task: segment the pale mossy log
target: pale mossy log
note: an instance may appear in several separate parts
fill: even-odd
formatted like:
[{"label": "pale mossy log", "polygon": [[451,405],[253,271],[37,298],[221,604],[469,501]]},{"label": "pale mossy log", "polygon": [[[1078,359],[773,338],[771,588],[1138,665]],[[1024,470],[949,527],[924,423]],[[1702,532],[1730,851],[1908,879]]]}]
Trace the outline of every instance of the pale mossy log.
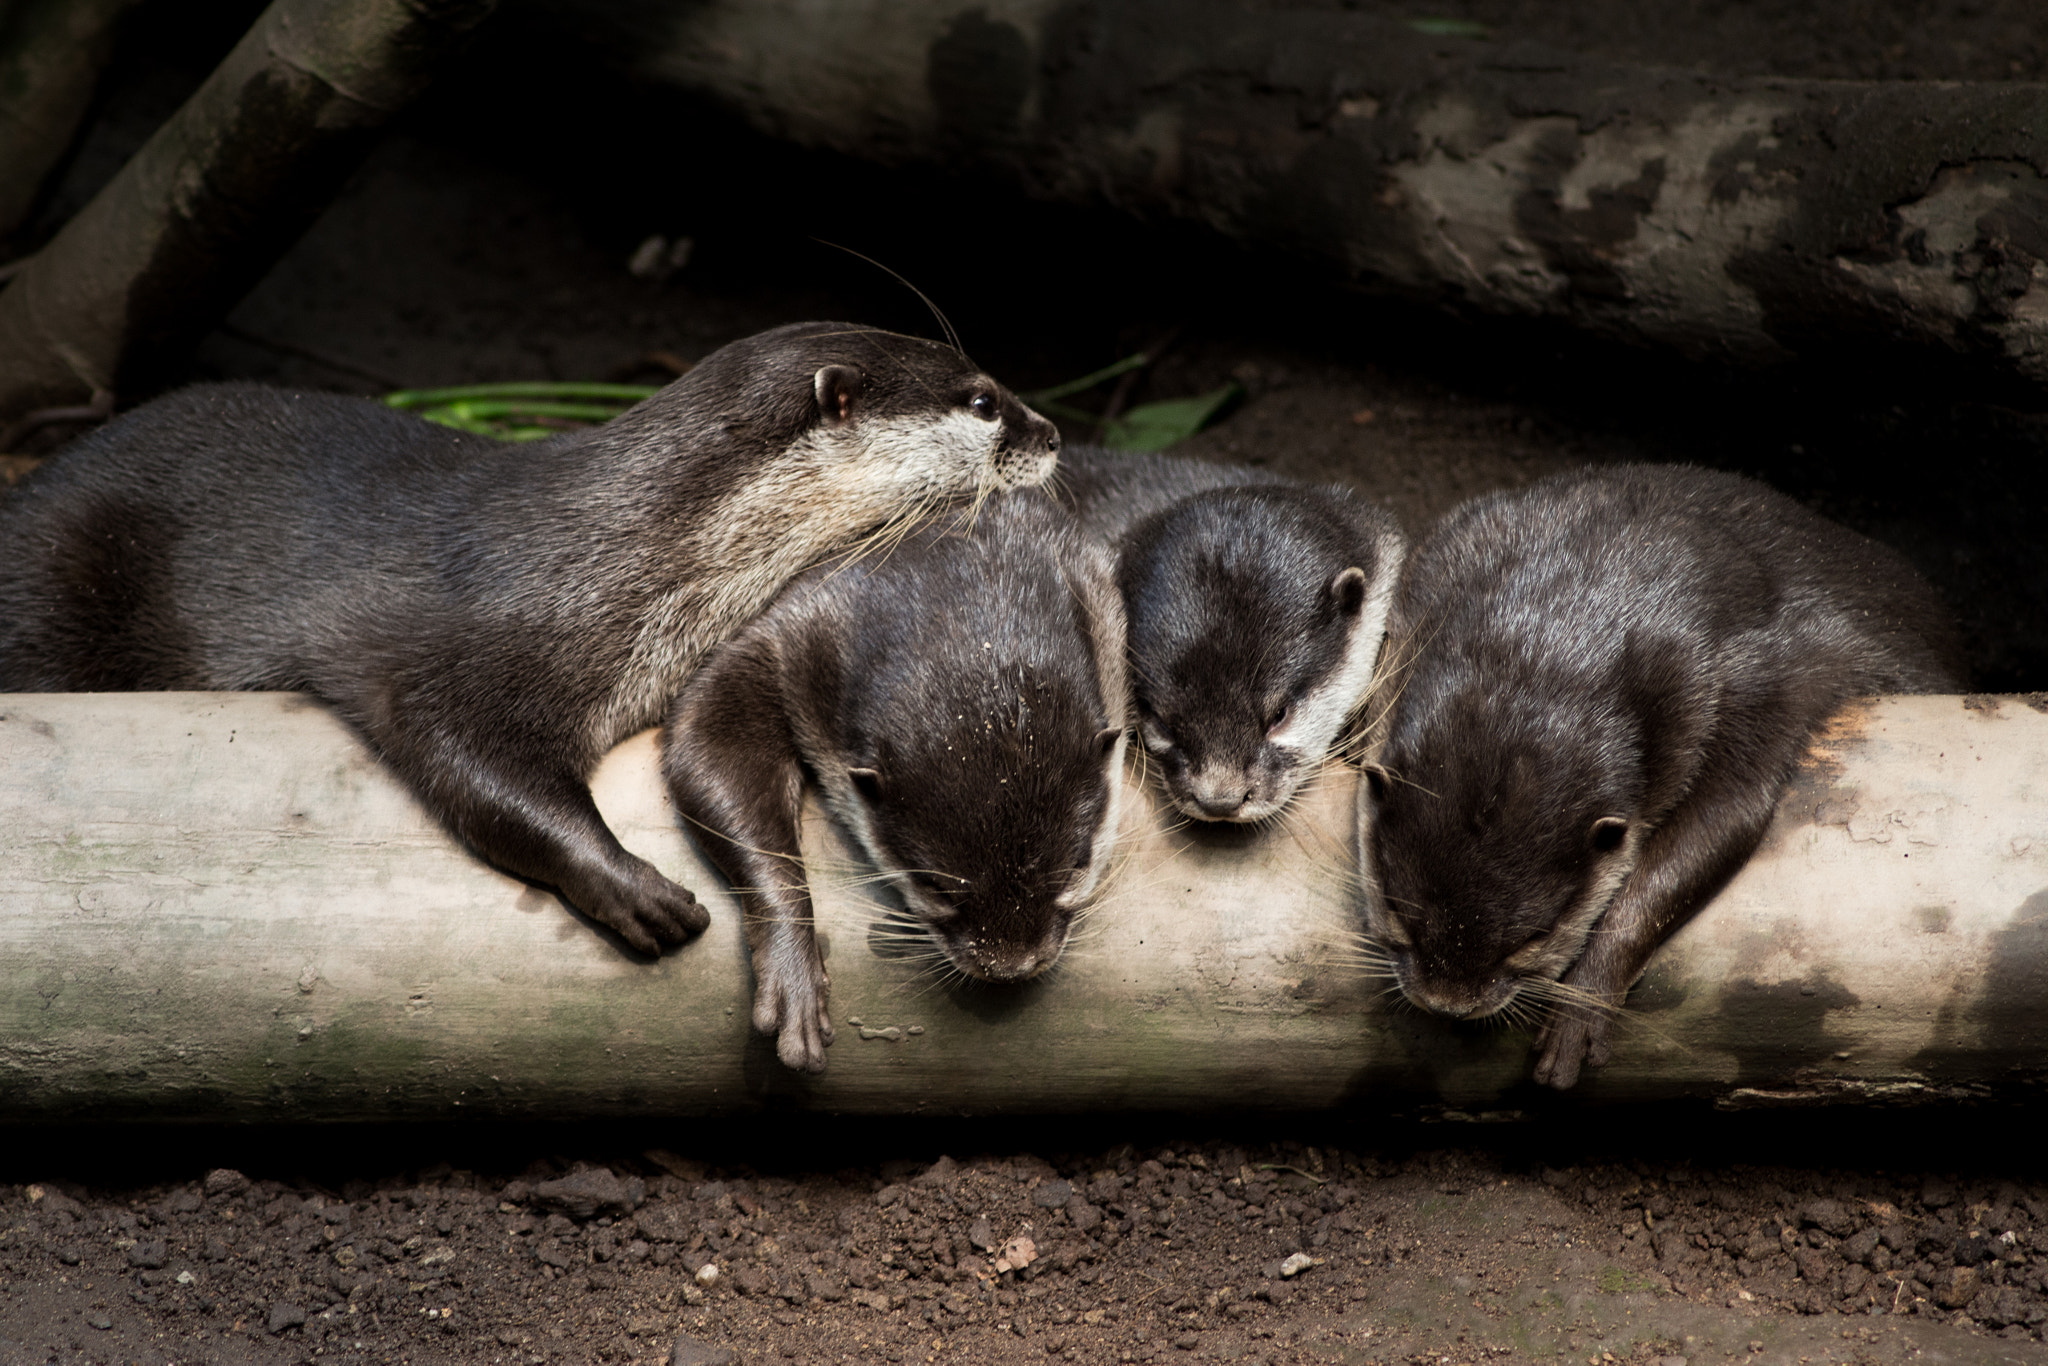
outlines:
[{"label": "pale mossy log", "polygon": [[[749,979],[734,902],[673,820],[645,734],[615,751],[594,781],[600,805],[624,842],[703,895],[715,916],[706,936],[652,964],[633,959],[541,891],[485,867],[446,836],[321,705],[292,693],[0,696],[0,1115],[13,1122],[121,1118],[356,1120],[476,1114],[541,1117],[708,1114],[766,1107],[905,1114],[1404,1105],[1499,1111],[1529,1095],[1526,1035],[1420,1017],[1359,965],[1352,947],[1351,775],[1337,769],[1277,831],[1197,834],[1134,801],[1121,868],[1054,974],[1019,991],[959,990],[892,946],[883,894],[817,811],[805,834],[840,1035],[822,1077],[788,1074],[748,1029]],[[1660,954],[1635,994],[1613,1058],[1564,1103],[1702,1096],[1728,1104],[2028,1095],[2048,1079],[2048,699],[1895,697],[1856,707],[1818,744],[1753,862]]]}]

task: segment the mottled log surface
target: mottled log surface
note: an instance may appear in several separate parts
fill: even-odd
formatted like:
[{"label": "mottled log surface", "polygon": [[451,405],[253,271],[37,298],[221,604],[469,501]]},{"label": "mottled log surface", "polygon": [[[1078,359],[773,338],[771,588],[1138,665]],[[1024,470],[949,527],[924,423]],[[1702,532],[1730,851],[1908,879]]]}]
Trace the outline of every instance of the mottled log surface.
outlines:
[{"label": "mottled log surface", "polygon": [[99,391],[121,396],[213,327],[327,205],[392,116],[423,89],[440,63],[494,7],[498,0],[375,0],[338,6],[322,0],[276,0],[196,93],[0,294],[0,422],[49,405],[82,403]]},{"label": "mottled log surface", "polygon": [[[1348,954],[1350,778],[1326,782],[1284,832],[1192,838],[1137,803],[1123,868],[1054,975],[1020,992],[955,991],[874,931],[887,910],[829,824],[813,811],[806,838],[841,1034],[822,1078],[787,1074],[747,1027],[749,983],[734,903],[671,821],[649,735],[626,743],[597,776],[599,803],[626,843],[708,898],[715,925],[701,940],[652,964],[634,961],[546,894],[483,866],[449,840],[323,708],[293,694],[12,695],[0,709],[0,1114],[15,1120],[89,1117],[355,1119],[482,1113],[533,1116],[726,1112],[770,1105],[861,1112],[997,1112],[1437,1104],[1475,1110],[1514,1104],[1531,1062],[1526,1036],[1428,1020],[1393,1002]],[[2048,706],[2040,699],[1889,698],[1847,715],[1805,769],[1753,864],[1663,951],[1636,992],[1611,1065],[1580,1085],[1585,1100],[1704,1096],[1730,1104],[2031,1095],[2048,1072]]]},{"label": "mottled log surface", "polygon": [[878,161],[980,172],[1044,199],[1113,206],[1148,220],[1199,224],[1225,237],[1306,256],[1352,284],[1473,313],[1559,320],[1610,338],[1754,365],[1799,356],[1851,363],[1865,356],[1955,361],[1974,378],[2037,390],[2048,382],[2048,86],[2027,83],[1869,82],[1724,77],[1615,64],[1525,42],[1431,35],[1408,23],[1339,10],[1286,12],[1216,0],[913,0],[611,0],[573,9],[582,33],[611,22],[617,59],[736,111],[765,133]]}]

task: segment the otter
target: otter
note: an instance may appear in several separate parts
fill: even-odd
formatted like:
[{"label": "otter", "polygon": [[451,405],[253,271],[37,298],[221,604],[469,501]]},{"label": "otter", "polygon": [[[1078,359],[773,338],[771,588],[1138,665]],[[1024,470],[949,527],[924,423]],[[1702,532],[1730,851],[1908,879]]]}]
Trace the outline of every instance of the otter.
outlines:
[{"label": "otter", "polygon": [[491,864],[541,884],[644,955],[684,940],[709,922],[692,895],[621,846],[594,806],[586,781],[601,754],[626,735],[653,724],[705,653],[757,613],[785,581],[826,555],[953,497],[1044,481],[1055,464],[1058,432],[954,348],[842,322],[787,325],[719,348],[679,379],[604,426],[517,446],[452,430],[364,399],[238,384],[196,386],[139,406],[43,465],[0,508],[0,690],[280,689],[312,692],[351,724],[433,815]]},{"label": "otter", "polygon": [[797,835],[802,792],[807,779],[960,974],[988,982],[1015,983],[1044,973],[1060,956],[1075,916],[1102,886],[1118,833],[1127,706],[1122,613],[1106,551],[1081,534],[1047,496],[1029,491],[995,496],[980,508],[928,523],[888,553],[833,561],[795,580],[769,609],[728,643],[678,695],[664,730],[663,767],[675,804],[742,901],[756,982],[753,1022],[789,1068],[820,1072],[833,1034],[827,1010],[829,979],[817,947]]},{"label": "otter", "polygon": [[1396,692],[1375,728],[1356,824],[1367,928],[1409,1001],[1452,1018],[1541,1018],[1535,1080],[1562,1090],[1609,1057],[1609,1019],[1659,946],[1737,872],[1762,838],[1781,792],[1818,727],[1859,694],[1960,690],[1956,633],[1940,602],[1902,557],[1748,478],[1685,466],[1627,466],[1554,475],[1521,491],[1486,494],[1450,512],[1416,548],[1397,594],[1387,649]]},{"label": "otter", "polygon": [[1407,545],[1393,517],[1344,487],[1303,485],[1242,467],[1076,446],[1063,462],[1057,486],[1085,528],[1118,548],[1117,576],[1129,624],[1136,726],[1172,801],[1182,813],[1202,821],[1257,822],[1278,813],[1341,739],[1369,692],[1391,598]]}]

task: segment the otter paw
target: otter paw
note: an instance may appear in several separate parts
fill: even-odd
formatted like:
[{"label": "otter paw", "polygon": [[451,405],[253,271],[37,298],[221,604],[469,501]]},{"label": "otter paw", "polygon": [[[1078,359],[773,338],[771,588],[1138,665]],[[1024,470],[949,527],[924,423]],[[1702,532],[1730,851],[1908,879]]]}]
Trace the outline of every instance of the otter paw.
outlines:
[{"label": "otter paw", "polygon": [[829,980],[815,954],[786,944],[755,955],[756,988],[753,1024],[757,1032],[776,1037],[778,1059],[789,1069],[820,1074],[826,1067],[825,1051],[835,1036],[829,1020]]},{"label": "otter paw", "polygon": [[572,895],[569,899],[589,916],[617,933],[634,951],[657,957],[664,946],[680,945],[709,926],[710,915],[690,891],[664,877],[650,866],[643,865],[634,881],[621,887],[600,890],[581,898]]},{"label": "otter paw", "polygon": [[1606,1014],[1579,1007],[1562,1009],[1547,1022],[1538,1036],[1539,1055],[1534,1072],[1536,1082],[1561,1090],[1570,1089],[1578,1080],[1582,1066],[1603,1066],[1612,1055],[1608,1037],[1610,1019]]}]

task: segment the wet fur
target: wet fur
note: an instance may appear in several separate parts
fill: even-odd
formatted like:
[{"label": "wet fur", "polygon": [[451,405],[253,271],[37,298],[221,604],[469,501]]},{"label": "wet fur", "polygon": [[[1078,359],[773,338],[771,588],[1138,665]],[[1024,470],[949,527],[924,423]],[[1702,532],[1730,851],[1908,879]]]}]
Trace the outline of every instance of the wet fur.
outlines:
[{"label": "wet fur", "polygon": [[1059,958],[1075,915],[1098,890],[1118,831],[1126,706],[1122,613],[1106,551],[1080,534],[1048,497],[1018,492],[919,530],[887,554],[822,566],[793,583],[767,612],[730,642],[680,695],[666,725],[663,766],[676,803],[743,902],[756,979],[754,1022],[790,1068],[821,1071],[833,1032],[798,839],[802,790],[810,782],[961,974],[990,981],[1020,981],[1045,971]]},{"label": "wet fur", "polygon": [[1257,821],[1277,814],[1342,737],[1369,690],[1406,541],[1390,515],[1342,487],[1302,485],[1240,467],[1079,447],[1064,458],[1057,487],[1085,527],[1119,549],[1118,580],[1130,625],[1135,723],[1171,797],[1183,813],[1201,820]]},{"label": "wet fur", "polygon": [[[653,722],[705,652],[755,614],[786,580],[823,556],[934,500],[1042,480],[1052,469],[1057,432],[949,347],[841,323],[806,323],[736,341],[604,427],[519,446],[450,430],[368,400],[235,384],[190,388],[135,409],[45,464],[0,510],[0,688],[12,690],[294,689],[315,692],[359,731],[437,817],[493,864],[547,885],[643,953],[680,941],[708,922],[692,895],[622,848],[597,813],[585,779],[606,748]],[[992,422],[962,406],[990,394]]]},{"label": "wet fur", "polygon": [[1540,1036],[1537,1079],[1562,1089],[1608,1057],[1607,1022],[1658,946],[1732,876],[1761,840],[1780,794],[1816,729],[1853,696],[1878,693],[1955,691],[1962,686],[1954,632],[1944,608],[1901,557],[1749,479],[1688,467],[1632,466],[1555,476],[1520,492],[1486,495],[1455,510],[1416,548],[1397,595],[1384,667],[1398,692],[1375,728],[1373,763],[1360,795],[1358,834],[1368,933],[1389,955],[1399,986],[1418,1006],[1465,1019],[1526,1010],[1530,998],[1552,1007]]}]

